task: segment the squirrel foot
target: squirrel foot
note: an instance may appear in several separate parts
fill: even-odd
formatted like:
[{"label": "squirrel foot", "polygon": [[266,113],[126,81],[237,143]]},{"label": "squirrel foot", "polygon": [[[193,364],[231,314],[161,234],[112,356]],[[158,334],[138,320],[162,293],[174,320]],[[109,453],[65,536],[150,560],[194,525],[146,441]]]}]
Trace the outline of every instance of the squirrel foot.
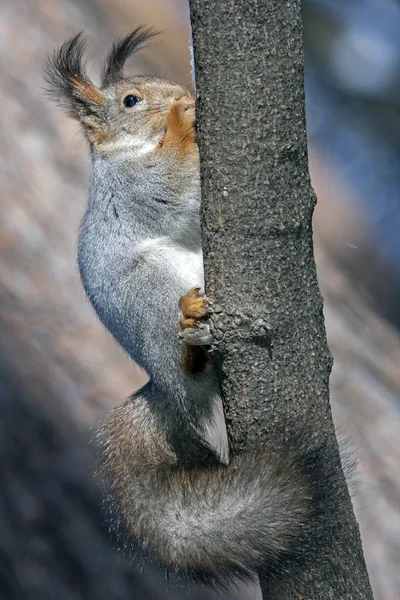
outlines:
[{"label": "squirrel foot", "polygon": [[180,338],[182,342],[188,345],[199,346],[206,345],[210,345],[212,342],[212,336],[209,325],[205,324],[201,324],[198,328],[188,328],[180,333]]},{"label": "squirrel foot", "polygon": [[208,299],[204,296],[200,295],[200,288],[195,287],[190,289],[187,293],[180,298],[178,303],[183,315],[179,322],[180,330],[180,337],[183,343],[196,346],[203,345],[210,345],[212,338],[209,325],[201,321],[210,313],[210,308],[208,303]]}]

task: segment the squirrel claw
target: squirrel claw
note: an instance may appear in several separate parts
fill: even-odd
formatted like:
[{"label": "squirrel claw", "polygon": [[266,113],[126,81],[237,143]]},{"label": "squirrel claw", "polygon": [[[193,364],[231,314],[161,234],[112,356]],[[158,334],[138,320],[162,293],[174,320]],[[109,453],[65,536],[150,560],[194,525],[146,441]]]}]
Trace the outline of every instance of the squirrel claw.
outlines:
[{"label": "squirrel claw", "polygon": [[181,332],[179,335],[182,342],[187,345],[196,346],[210,345],[212,342],[212,335],[208,324],[202,324],[195,328],[188,328]]}]

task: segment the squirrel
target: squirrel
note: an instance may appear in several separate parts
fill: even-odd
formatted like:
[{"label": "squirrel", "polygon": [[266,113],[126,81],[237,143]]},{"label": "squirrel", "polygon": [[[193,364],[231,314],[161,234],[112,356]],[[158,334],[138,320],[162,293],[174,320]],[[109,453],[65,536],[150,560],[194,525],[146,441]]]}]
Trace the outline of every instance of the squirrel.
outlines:
[{"label": "squirrel", "polygon": [[205,297],[199,209],[201,196],[199,157],[195,132],[195,100],[187,88],[162,78],[125,74],[125,61],[156,33],[141,26],[115,43],[107,55],[99,87],[90,80],[84,66],[85,39],[80,33],[56,50],[49,59],[45,73],[49,92],[81,125],[89,144],[92,169],[88,204],[80,229],[78,245],[78,266],[84,289],[101,322],[133,360],[146,370],[150,381],[108,416],[99,433],[103,470],[127,530],[143,553],[155,558],[165,571],[187,578],[222,584],[250,577],[261,568],[273,570],[302,543],[312,514],[312,479],[294,451],[276,453],[260,450],[230,456],[218,380],[208,349],[211,334],[207,325],[208,305]]}]

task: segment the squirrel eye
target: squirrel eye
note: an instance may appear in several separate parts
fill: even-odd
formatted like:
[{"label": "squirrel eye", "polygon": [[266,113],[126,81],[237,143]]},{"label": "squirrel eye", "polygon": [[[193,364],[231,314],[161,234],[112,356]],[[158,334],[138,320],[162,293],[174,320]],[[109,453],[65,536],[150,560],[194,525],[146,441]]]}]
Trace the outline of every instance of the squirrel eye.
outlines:
[{"label": "squirrel eye", "polygon": [[125,97],[123,101],[124,106],[128,108],[135,106],[137,103],[141,101],[141,97],[140,99],[138,96],[130,94]]}]

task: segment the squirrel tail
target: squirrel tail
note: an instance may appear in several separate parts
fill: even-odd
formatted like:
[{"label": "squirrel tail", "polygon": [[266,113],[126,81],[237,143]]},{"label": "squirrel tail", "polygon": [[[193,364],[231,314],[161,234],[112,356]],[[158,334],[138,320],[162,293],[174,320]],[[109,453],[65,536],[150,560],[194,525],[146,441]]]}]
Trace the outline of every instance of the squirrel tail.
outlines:
[{"label": "squirrel tail", "polygon": [[[151,382],[121,406],[115,409],[103,424],[97,438],[101,454],[102,471],[110,487],[111,496],[116,503],[128,530],[138,544],[153,555],[168,572],[178,572],[192,577],[200,574],[203,580],[230,582],[236,578],[243,579],[250,573],[268,564],[272,567],[283,556],[291,553],[309,522],[312,509],[312,483],[306,470],[291,451],[277,454],[251,452],[234,457],[228,465],[199,463],[199,434],[192,431],[196,457],[193,464],[187,458],[183,466],[166,432],[168,428],[161,427],[149,404],[160,393]],[[191,444],[187,443],[187,453],[191,454]]]}]

